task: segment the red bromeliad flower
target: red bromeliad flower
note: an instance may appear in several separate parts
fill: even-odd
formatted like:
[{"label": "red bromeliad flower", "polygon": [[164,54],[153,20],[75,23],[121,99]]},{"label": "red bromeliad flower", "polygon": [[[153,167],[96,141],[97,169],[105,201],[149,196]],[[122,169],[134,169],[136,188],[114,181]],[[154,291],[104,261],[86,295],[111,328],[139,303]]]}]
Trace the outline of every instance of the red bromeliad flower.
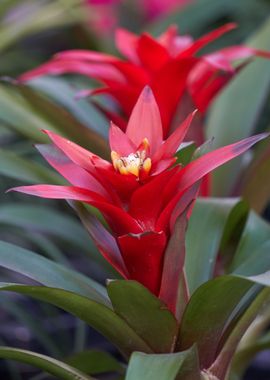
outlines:
[{"label": "red bromeliad flower", "polygon": [[265,137],[265,134],[258,135],[208,153],[185,166],[175,165],[175,154],[190,126],[194,113],[189,115],[170,137],[163,141],[161,119],[157,104],[150,88],[145,88],[135,106],[128,123],[126,133],[112,123],[110,131],[111,163],[50,131],[46,131],[53,145],[39,145],[38,149],[51,166],[53,166],[72,186],[38,185],[18,187],[13,190],[41,197],[81,201],[96,207],[103,215],[111,231],[106,230],[97,220],[93,220],[90,230],[92,236],[102,254],[124,278],[137,280],[158,296],[159,292],[163,268],[164,253],[178,217],[189,207],[198,194],[199,181],[209,172],[245,151],[258,141]]},{"label": "red bromeliad flower", "polygon": [[[74,50],[58,53],[53,59],[37,68],[22,75],[19,79],[26,81],[41,75],[48,74],[56,75],[66,73],[78,73],[96,79],[105,85],[101,88],[93,91],[84,91],[83,95],[96,94],[109,94],[120,104],[124,115],[128,118],[144,86],[148,85],[152,88],[160,110],[163,128],[163,137],[166,138],[185,117],[196,107],[203,114],[215,96],[244,65],[235,68],[233,64],[238,59],[248,59],[256,55],[270,58],[270,54],[244,46],[232,46],[198,57],[197,53],[208,44],[234,28],[235,24],[229,23],[195,40],[189,35],[179,36],[176,27],[172,26],[164,33],[156,39],[146,33],[138,36],[126,30],[119,29],[116,34],[116,44],[120,52],[126,58],[122,59],[111,55],[92,51]],[[110,119],[115,121],[124,131],[126,127],[125,119],[106,110]],[[195,140],[201,144],[203,140],[201,129],[195,136]]]}]

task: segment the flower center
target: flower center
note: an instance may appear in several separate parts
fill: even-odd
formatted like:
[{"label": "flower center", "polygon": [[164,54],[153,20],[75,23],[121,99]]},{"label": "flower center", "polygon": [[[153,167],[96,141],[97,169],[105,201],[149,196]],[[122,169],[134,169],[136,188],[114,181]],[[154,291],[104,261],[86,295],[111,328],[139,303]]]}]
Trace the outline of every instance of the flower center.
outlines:
[{"label": "flower center", "polygon": [[151,161],[150,157],[147,157],[147,152],[149,148],[149,143],[146,137],[140,145],[135,153],[132,153],[127,156],[120,156],[117,152],[113,151],[111,153],[111,157],[114,168],[122,175],[132,174],[139,178],[140,173],[148,174],[151,169]]}]

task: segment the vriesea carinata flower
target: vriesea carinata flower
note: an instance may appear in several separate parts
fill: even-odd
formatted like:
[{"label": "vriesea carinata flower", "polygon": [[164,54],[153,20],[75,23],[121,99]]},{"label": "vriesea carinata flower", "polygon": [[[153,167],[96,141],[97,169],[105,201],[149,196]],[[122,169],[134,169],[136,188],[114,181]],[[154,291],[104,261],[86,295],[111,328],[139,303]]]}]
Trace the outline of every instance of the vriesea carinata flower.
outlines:
[{"label": "vriesea carinata flower", "polygon": [[50,131],[45,131],[51,140],[53,145],[41,145],[37,147],[46,160],[69,182],[71,186],[48,185],[44,184],[18,187],[13,190],[41,197],[81,201],[93,206],[101,212],[107,222],[109,230],[105,229],[97,220],[93,221],[90,232],[101,253],[124,278],[137,280],[155,294],[159,295],[165,251],[176,221],[187,209],[191,212],[192,204],[198,193],[199,181],[208,173],[219,166],[244,152],[255,143],[265,137],[265,134],[254,136],[208,153],[191,162],[184,167],[176,163],[175,153],[184,139],[194,115],[194,111],[175,130],[168,138],[164,140],[161,119],[157,104],[150,88],[146,87],[140,96],[131,114],[125,133],[115,125],[111,125],[109,136],[111,151],[111,162],[105,160],[70,141]]}]

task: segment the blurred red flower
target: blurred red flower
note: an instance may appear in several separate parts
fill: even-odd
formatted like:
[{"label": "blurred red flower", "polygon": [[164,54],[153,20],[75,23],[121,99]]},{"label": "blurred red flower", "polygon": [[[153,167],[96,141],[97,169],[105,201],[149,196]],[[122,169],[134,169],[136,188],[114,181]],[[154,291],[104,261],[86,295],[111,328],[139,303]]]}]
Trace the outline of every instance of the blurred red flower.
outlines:
[{"label": "blurred red flower", "polygon": [[[98,94],[109,94],[118,102],[126,118],[128,118],[143,87],[148,84],[152,88],[160,110],[163,128],[163,137],[166,138],[185,117],[196,107],[202,114],[207,110],[211,102],[216,95],[234,76],[244,64],[235,69],[234,62],[240,59],[249,59],[254,56],[270,57],[270,53],[257,50],[244,46],[232,46],[222,49],[210,54],[205,54],[198,57],[197,53],[208,44],[234,28],[235,24],[229,23],[195,40],[190,36],[178,36],[176,27],[172,26],[164,33],[156,39],[146,33],[139,36],[122,29],[118,30],[116,34],[116,45],[125,59],[102,53],[92,51],[76,50],[66,51],[58,54],[50,61],[20,76],[20,81],[26,81],[41,75],[48,74],[56,75],[66,73],[78,73],[96,79],[106,86],[93,91],[83,91],[81,95]],[[108,116],[125,131],[126,122],[120,114],[116,115],[105,109]],[[201,128],[197,125],[195,132],[189,137],[201,144],[204,140]]]}]

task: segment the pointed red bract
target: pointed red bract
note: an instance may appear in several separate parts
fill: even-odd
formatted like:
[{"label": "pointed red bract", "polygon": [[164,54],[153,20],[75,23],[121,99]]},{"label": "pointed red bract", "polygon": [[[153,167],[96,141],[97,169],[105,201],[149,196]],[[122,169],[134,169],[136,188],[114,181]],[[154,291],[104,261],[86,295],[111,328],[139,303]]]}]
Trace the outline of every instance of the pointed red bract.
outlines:
[{"label": "pointed red bract", "polygon": [[139,59],[136,50],[138,39],[138,38],[135,34],[130,32],[127,30],[119,28],[116,32],[115,40],[116,46],[121,54],[132,62],[136,64],[139,63]]},{"label": "pointed red bract", "polygon": [[160,113],[152,91],[149,87],[145,87],[140,96],[132,112],[127,126],[126,133],[128,137],[132,140],[134,144],[138,146],[142,142],[144,138],[147,138],[149,143],[150,147],[151,154],[154,154],[156,150],[161,144],[163,140],[162,124],[161,122]]},{"label": "pointed red bract", "polygon": [[183,141],[185,137],[193,119],[197,111],[194,111],[194,112],[190,114],[178,128],[168,137],[157,151],[154,157],[157,160],[165,159],[167,158],[171,158],[175,153],[178,149],[180,145]]},{"label": "pointed red bract", "polygon": [[131,141],[127,134],[126,134],[117,126],[112,123],[111,122],[111,127],[109,133],[109,139],[111,150],[114,151],[118,152],[121,156],[128,156],[128,155],[136,150],[136,146],[133,141]]},{"label": "pointed red bract", "polygon": [[238,26],[234,23],[229,23],[222,26],[199,38],[191,44],[192,45],[182,52],[181,51],[181,56],[184,57],[188,56],[193,55],[207,45],[220,37],[224,34],[236,28]]}]

